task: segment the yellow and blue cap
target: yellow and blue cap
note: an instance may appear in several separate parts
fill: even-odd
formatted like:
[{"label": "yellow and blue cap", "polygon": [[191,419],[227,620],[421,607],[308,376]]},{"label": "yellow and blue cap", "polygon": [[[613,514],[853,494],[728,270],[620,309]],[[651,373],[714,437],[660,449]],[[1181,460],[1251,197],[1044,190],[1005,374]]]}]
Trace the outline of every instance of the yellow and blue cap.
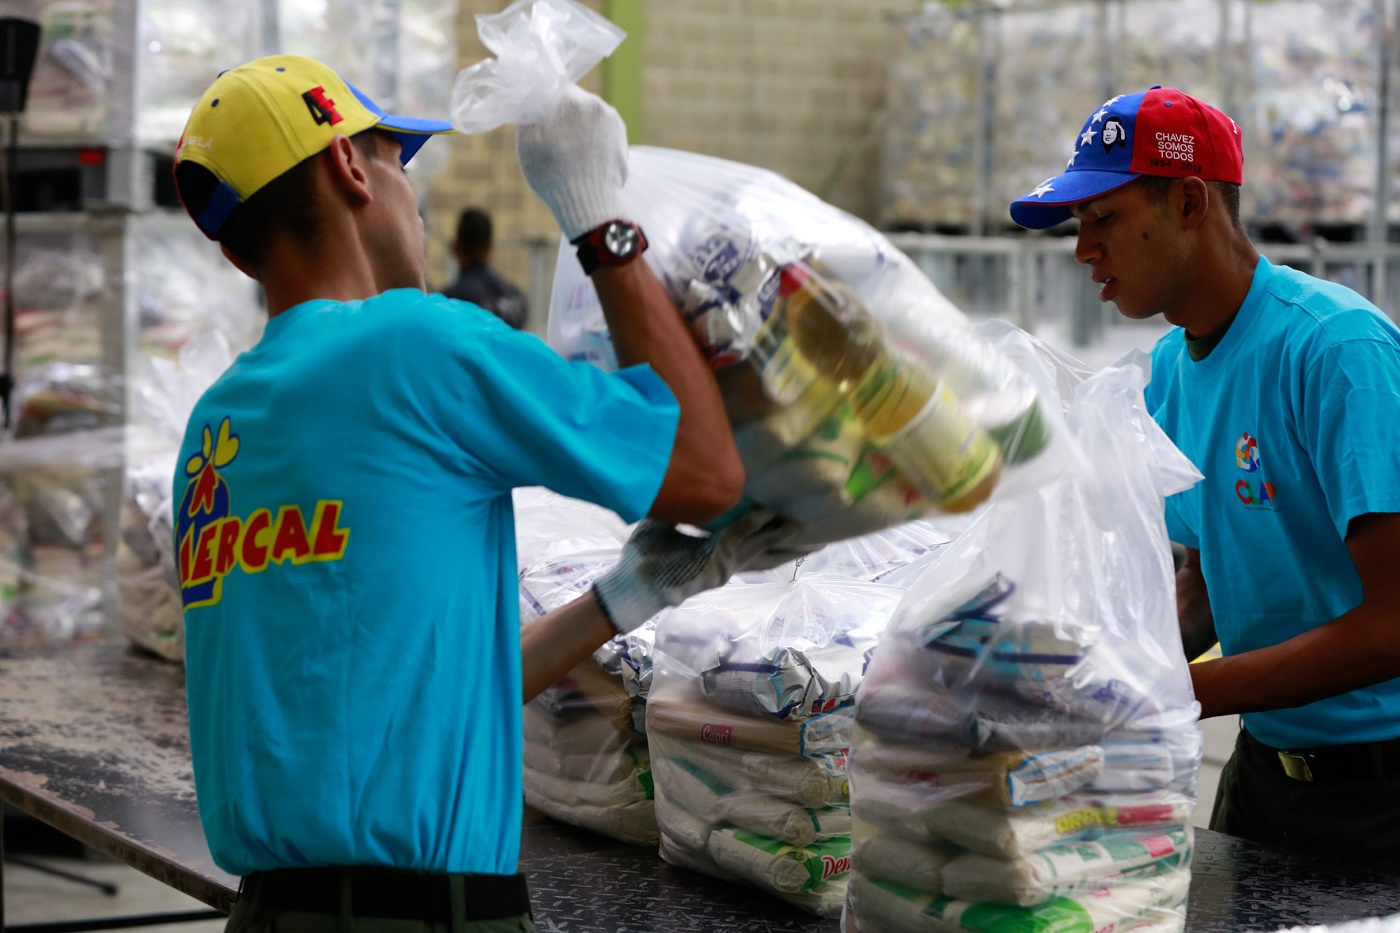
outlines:
[{"label": "yellow and blue cap", "polygon": [[451,122],[390,115],[325,64],[300,56],[282,55],[262,58],[220,74],[195,105],[177,147],[174,164],[195,163],[208,170],[220,183],[203,205],[191,205],[181,192],[182,202],[200,229],[211,239],[218,239],[220,229],[235,209],[268,183],[328,147],[336,135],[352,136],[373,127],[390,134],[401,143],[401,161],[406,165],[431,135],[453,132]]}]

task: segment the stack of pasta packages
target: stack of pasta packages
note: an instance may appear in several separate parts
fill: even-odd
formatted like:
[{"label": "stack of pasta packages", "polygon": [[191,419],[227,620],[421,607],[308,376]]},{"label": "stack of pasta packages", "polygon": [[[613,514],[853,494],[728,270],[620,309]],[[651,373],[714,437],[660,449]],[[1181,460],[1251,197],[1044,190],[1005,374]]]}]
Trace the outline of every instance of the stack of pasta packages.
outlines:
[{"label": "stack of pasta packages", "polygon": [[914,583],[876,650],[858,704],[851,770],[855,834],[845,929],[850,933],[1174,931],[1182,930],[1192,844],[1191,816],[1200,751],[1197,711],[1175,621],[1172,565],[1162,518],[1162,498],[1192,484],[1199,475],[1153,424],[1140,403],[1145,366],[1093,376],[1075,391],[1068,419],[1086,456],[1084,473],[1058,481],[1039,494],[993,503]]},{"label": "stack of pasta packages", "polygon": [[695,598],[663,618],[658,630],[653,687],[647,713],[663,859],[675,865],[750,884],[822,916],[836,917],[841,911],[849,865],[851,816],[846,766],[853,725],[853,703],[870,653],[905,589],[818,571],[784,583],[736,583]]},{"label": "stack of pasta packages", "polygon": [[[524,707],[524,787],[526,803],[554,818],[627,842],[654,846],[658,840],[652,795],[652,778],[645,731],[646,692],[649,688],[655,624],[651,623],[613,639]],[[522,626],[584,594],[596,578],[616,564],[629,530],[615,514],[595,506],[532,487],[514,492]]]}]

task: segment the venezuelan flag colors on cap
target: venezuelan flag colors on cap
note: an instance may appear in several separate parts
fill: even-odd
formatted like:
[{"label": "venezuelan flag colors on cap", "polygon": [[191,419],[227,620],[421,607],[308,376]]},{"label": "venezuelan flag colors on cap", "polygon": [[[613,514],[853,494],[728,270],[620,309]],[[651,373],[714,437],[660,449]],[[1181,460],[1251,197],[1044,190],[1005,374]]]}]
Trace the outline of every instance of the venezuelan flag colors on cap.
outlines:
[{"label": "venezuelan flag colors on cap", "polygon": [[1240,126],[1218,109],[1178,90],[1155,86],[1146,92],[1111,98],[1086,120],[1064,173],[1048,179],[1010,205],[1011,218],[1019,225],[1034,229],[1048,228],[1071,218],[1069,206],[1099,197],[1144,175],[1178,178],[1194,176],[1204,180],[1242,184],[1242,149]]},{"label": "venezuelan flag colors on cap", "polygon": [[213,197],[196,212],[186,205],[199,228],[213,240],[233,210],[272,180],[325,149],[336,135],[351,136],[374,127],[395,136],[401,144],[401,160],[406,164],[430,135],[453,132],[451,123],[391,115],[325,65],[308,58],[288,55],[262,58],[220,74],[194,107],[176,150],[176,167],[185,162],[200,164],[221,182]]}]

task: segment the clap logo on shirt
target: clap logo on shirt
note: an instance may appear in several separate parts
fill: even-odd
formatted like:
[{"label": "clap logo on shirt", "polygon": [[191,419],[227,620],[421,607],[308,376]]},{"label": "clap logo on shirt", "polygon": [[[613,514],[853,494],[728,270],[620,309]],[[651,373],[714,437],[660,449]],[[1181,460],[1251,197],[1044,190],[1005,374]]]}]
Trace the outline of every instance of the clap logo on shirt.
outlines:
[{"label": "clap logo on shirt", "polygon": [[261,573],[271,564],[299,564],[342,560],[348,544],[351,529],[338,527],[343,501],[319,499],[309,524],[298,505],[279,505],[275,517],[269,508],[258,508],[245,518],[233,514],[230,486],[221,472],[237,458],[241,445],[228,417],[223,418],[216,435],[207,424],[203,427],[201,449],[186,461],[183,468],[187,484],[176,514],[175,542],[178,559],[183,604],[186,609],[217,604],[221,599],[223,578],[237,568],[248,574]]},{"label": "clap logo on shirt", "polygon": [[1235,495],[1246,507],[1259,508],[1275,508],[1276,491],[1273,483],[1264,480],[1261,471],[1261,462],[1258,441],[1246,431],[1237,442],[1235,449],[1235,458],[1237,466],[1246,473],[1253,474],[1252,478],[1238,480],[1235,484]]}]

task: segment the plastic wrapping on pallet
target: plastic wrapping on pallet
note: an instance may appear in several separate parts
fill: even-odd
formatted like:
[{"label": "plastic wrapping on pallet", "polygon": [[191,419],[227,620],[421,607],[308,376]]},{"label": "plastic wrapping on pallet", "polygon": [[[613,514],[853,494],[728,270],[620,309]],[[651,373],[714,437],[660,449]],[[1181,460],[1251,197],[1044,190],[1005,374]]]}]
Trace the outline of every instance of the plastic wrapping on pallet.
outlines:
[{"label": "plastic wrapping on pallet", "polygon": [[995,502],[929,564],[911,587],[876,649],[856,707],[857,730],[850,765],[855,839],[846,928],[861,931],[984,930],[987,916],[1004,918],[1003,930],[1039,930],[1055,916],[1076,929],[1182,928],[1192,838],[1189,824],[1202,748],[1194,699],[1176,620],[1174,573],[1162,512],[1163,498],[1195,483],[1200,475],[1154,423],[1141,401],[1149,364],[1141,353],[1087,378],[1065,395],[1068,428],[1086,456],[1080,468],[1035,495]]},{"label": "plastic wrapping on pallet", "polygon": [[31,375],[15,389],[15,437],[0,445],[0,640],[29,644],[62,642],[99,636],[105,627],[113,571],[107,549],[105,516],[111,487],[117,480],[123,460],[125,436],[121,428],[108,426],[119,407],[117,386],[94,366],[55,363]]}]

